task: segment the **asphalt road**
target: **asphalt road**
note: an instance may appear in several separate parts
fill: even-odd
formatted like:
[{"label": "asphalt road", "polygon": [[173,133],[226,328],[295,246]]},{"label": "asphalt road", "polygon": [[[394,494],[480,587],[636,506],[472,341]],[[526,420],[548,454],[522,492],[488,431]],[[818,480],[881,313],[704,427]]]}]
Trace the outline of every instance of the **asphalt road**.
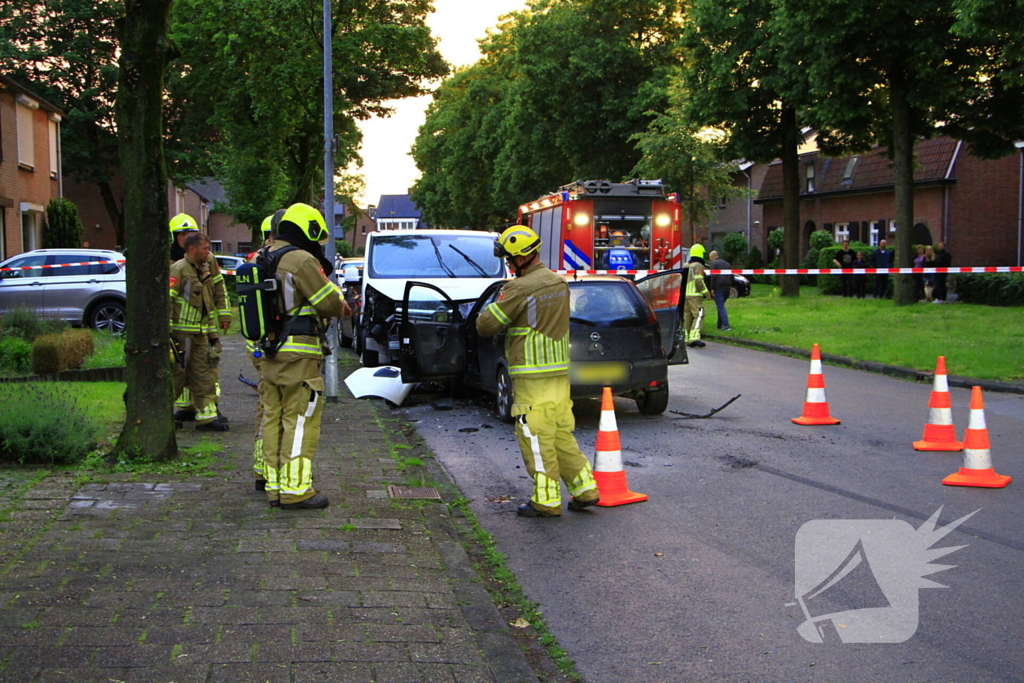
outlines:
[{"label": "asphalt road", "polygon": [[[485,399],[450,401],[455,410],[437,411],[426,394],[414,394],[404,411],[448,470],[503,553],[527,593],[540,604],[550,627],[588,682],[717,681],[856,681],[929,682],[1024,681],[1024,530],[1019,517],[1024,499],[1024,396],[986,395],[986,413],[996,471],[1016,477],[1005,490],[947,487],[940,480],[960,467],[960,453],[918,453],[911,449],[928,415],[929,386],[826,365],[827,395],[838,427],[800,427],[789,421],[801,413],[808,362],[715,344],[691,352],[692,365],[672,368],[670,409],[701,414],[740,393],[742,398],[711,419],[643,418],[628,399],[615,402],[630,488],[650,495],[649,502],[540,519],[517,518],[514,507],[528,496],[529,486],[511,427],[498,422]],[[808,604],[814,616],[843,610],[890,606],[885,614],[903,620],[893,633],[913,636],[901,643],[841,643],[838,631],[857,628],[857,614],[841,620],[825,644],[806,642],[796,630],[806,617],[796,599],[796,536],[802,525],[813,520],[876,520],[873,527],[847,522],[828,522],[823,528],[831,556],[805,549],[799,561],[810,577],[827,575],[853,543],[841,533],[861,534],[871,570],[864,564]],[[930,542],[939,547],[967,546],[935,562],[956,567],[928,577],[948,588],[914,588]],[[577,437],[583,451],[592,456],[599,412],[594,404],[579,406]],[[940,526],[980,509],[941,541],[913,532],[941,507]],[[953,414],[960,436],[967,422],[969,391],[953,389]]]}]

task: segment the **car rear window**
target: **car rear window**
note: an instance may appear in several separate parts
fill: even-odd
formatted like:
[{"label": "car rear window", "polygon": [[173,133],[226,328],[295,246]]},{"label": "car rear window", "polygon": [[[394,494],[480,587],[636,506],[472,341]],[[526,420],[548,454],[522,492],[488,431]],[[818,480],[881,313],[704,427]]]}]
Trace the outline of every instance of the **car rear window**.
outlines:
[{"label": "car rear window", "polygon": [[385,279],[462,277],[469,278],[497,278],[503,276],[502,261],[493,254],[494,237],[483,232],[480,236],[468,235],[399,235],[375,237],[372,244],[368,265],[372,277]]},{"label": "car rear window", "polygon": [[620,325],[629,325],[646,322],[648,318],[648,311],[645,302],[635,291],[635,286],[628,282],[601,281],[599,282],[574,282],[570,284],[570,300],[571,316],[574,321],[594,324],[605,323]]}]

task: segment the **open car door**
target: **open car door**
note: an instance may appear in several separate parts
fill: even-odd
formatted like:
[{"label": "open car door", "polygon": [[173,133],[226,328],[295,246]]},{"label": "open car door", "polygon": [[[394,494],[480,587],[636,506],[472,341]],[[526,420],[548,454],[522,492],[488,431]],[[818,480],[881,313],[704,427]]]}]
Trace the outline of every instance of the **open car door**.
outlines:
[{"label": "open car door", "polygon": [[690,271],[688,267],[659,273],[639,279],[635,284],[655,313],[660,325],[663,346],[670,365],[679,364],[689,364],[682,328],[684,296],[686,281]]},{"label": "open car door", "polygon": [[457,306],[441,289],[429,284],[412,281],[406,283],[401,312],[402,318],[400,340],[400,363],[403,383],[452,379],[463,376],[466,368],[465,324]]}]

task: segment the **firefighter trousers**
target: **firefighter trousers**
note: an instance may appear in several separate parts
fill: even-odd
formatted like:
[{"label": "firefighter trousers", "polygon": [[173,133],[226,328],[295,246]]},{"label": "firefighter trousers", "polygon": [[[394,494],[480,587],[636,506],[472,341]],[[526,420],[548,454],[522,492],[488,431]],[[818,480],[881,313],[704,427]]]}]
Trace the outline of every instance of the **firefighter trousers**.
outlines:
[{"label": "firefighter trousers", "polygon": [[573,433],[575,428],[568,376],[513,379],[515,429],[527,472],[533,481],[533,492],[530,503],[537,509],[550,514],[561,514],[561,481],[565,481],[569,494],[581,501],[593,501],[599,496],[589,461],[579,448]]},{"label": "firefighter trousers", "polygon": [[[213,378],[215,401],[218,405],[221,394],[221,387],[219,373],[219,364],[222,347],[219,336],[208,336],[210,364]],[[200,408],[196,403],[190,388],[186,386],[176,394],[175,410],[189,411],[197,414]]]},{"label": "firefighter trousers", "polygon": [[701,330],[703,319],[703,314],[704,296],[686,296],[684,299],[684,322],[685,342],[688,343],[701,340]]},{"label": "firefighter trousers", "polygon": [[267,495],[271,502],[278,501],[283,504],[298,503],[316,494],[312,484],[312,463],[318,443],[325,385],[320,374],[322,359],[308,358],[284,362],[269,358],[262,361],[261,402],[264,410],[262,446]]},{"label": "firefighter trousers", "polygon": [[253,461],[253,470],[256,480],[266,480],[263,451],[263,421],[264,417],[263,398],[264,391],[262,373],[262,358],[255,357],[252,350],[247,346],[247,352],[257,375],[257,403],[254,430]]},{"label": "firefighter trousers", "polygon": [[179,397],[179,402],[187,397],[190,405],[194,405],[196,412],[196,421],[197,425],[211,422],[217,418],[217,401],[215,377],[211,355],[211,347],[207,336],[202,334],[190,335],[173,334],[172,336],[181,353],[182,362],[172,361],[172,375],[175,396]]}]

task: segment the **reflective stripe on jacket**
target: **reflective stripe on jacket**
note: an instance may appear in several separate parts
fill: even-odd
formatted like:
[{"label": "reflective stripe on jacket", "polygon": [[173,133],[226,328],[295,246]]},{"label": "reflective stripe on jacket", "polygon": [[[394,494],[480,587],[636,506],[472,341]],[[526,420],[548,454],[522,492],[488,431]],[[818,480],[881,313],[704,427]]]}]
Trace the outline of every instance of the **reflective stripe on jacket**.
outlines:
[{"label": "reflective stripe on jacket", "polygon": [[497,301],[487,306],[477,319],[477,331],[484,337],[494,336],[506,327],[505,352],[511,377],[557,376],[567,374],[569,365],[569,324],[570,308],[569,289],[565,280],[538,262],[515,279],[505,284]]},{"label": "reflective stripe on jacket", "polygon": [[687,265],[691,272],[686,285],[685,296],[690,297],[703,296],[708,290],[704,281],[704,265],[695,261]]},{"label": "reflective stripe on jacket", "polygon": [[209,265],[205,263],[197,267],[186,258],[173,263],[170,269],[170,327],[172,332],[180,334],[206,334],[211,327],[215,329],[212,316],[216,311]]}]

